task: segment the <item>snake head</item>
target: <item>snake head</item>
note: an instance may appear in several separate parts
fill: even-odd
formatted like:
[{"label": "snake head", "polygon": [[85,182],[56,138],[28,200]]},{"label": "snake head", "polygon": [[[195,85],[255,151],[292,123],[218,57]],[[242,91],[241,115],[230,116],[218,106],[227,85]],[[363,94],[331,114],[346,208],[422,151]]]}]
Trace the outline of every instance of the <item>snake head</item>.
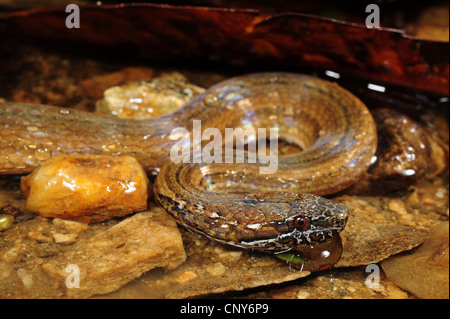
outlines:
[{"label": "snake head", "polygon": [[275,256],[287,262],[294,267],[304,270],[315,271],[329,268],[339,260],[343,251],[342,242],[339,234],[344,228],[348,219],[348,210],[344,206],[326,199],[313,195],[306,194],[298,196],[300,197],[296,200],[288,202],[292,208],[292,212],[288,219],[289,231],[281,236],[286,236],[285,240],[291,241],[290,250],[277,253],[275,251]]},{"label": "snake head", "polygon": [[307,194],[299,195],[299,199],[289,203],[292,208],[292,214],[289,218],[292,231],[289,236],[296,239],[297,244],[312,245],[325,242],[335,236],[343,230],[347,222],[348,216],[348,209],[344,206],[324,198],[318,196]]}]

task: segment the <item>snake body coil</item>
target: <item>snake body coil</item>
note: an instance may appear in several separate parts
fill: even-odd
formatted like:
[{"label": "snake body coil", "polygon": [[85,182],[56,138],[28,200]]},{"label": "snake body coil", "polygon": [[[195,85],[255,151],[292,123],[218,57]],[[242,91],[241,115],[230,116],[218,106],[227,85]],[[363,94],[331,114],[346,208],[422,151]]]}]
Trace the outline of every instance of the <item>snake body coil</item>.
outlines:
[{"label": "snake body coil", "polygon": [[[348,213],[343,206],[317,196],[337,192],[356,182],[367,169],[375,152],[377,140],[375,124],[365,105],[347,91],[332,83],[311,77],[287,73],[261,73],[237,77],[222,82],[212,87],[179,110],[167,116],[148,120],[127,120],[53,107],[36,106],[14,103],[0,103],[0,174],[21,174],[29,172],[52,154],[115,155],[133,155],[149,173],[159,171],[154,188],[156,200],[182,224],[217,240],[241,247],[277,252],[293,250],[314,256],[316,247],[323,246],[328,251],[340,243],[338,233],[344,228]],[[180,127],[192,129],[192,120],[201,120],[202,126],[218,128],[223,134],[225,128],[277,128],[280,137],[301,146],[303,152],[278,157],[278,168],[274,174],[259,175],[260,164],[236,163],[172,163],[169,157],[171,148],[178,141],[169,139],[172,129]],[[309,269],[321,268],[324,263],[311,263]]]}]

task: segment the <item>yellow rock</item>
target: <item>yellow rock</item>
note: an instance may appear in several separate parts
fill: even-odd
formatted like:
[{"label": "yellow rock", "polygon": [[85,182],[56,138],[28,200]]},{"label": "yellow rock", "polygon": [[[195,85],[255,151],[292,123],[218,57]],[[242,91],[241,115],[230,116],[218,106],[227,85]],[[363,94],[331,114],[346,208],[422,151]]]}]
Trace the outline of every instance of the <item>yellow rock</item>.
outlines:
[{"label": "yellow rock", "polygon": [[98,222],[117,217],[124,216],[137,211],[142,211],[147,208],[148,188],[149,181],[142,167],[133,157],[127,156],[116,157],[112,156],[56,156],[35,169],[30,175],[21,178],[21,188],[26,197],[26,209],[45,217],[55,217],[63,219],[72,219],[85,222]]}]

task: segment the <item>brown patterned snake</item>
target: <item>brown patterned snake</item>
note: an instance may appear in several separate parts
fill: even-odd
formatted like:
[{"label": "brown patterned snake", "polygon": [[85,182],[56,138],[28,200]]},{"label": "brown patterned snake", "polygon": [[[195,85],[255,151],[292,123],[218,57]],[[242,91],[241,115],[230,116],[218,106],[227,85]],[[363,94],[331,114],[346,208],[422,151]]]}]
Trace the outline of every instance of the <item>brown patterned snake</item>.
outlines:
[{"label": "brown patterned snake", "polygon": [[[55,154],[82,154],[133,155],[149,173],[161,169],[156,180],[154,190],[156,199],[181,224],[217,240],[236,246],[279,253],[292,250],[301,254],[305,261],[305,267],[312,270],[320,269],[338,260],[342,251],[339,234],[346,224],[347,210],[343,206],[317,196],[337,192],[356,182],[368,167],[376,148],[376,128],[370,113],[361,101],[337,85],[311,77],[287,73],[260,73],[233,78],[217,84],[179,110],[167,116],[148,120],[120,119],[61,108],[13,103],[0,103],[0,174],[21,174],[29,172],[42,161]],[[226,128],[246,127],[261,128],[278,128],[279,137],[299,145],[303,151],[292,155],[278,156],[278,168],[274,174],[259,175],[260,164],[214,163],[175,164],[169,160],[170,149],[177,141],[169,138],[172,129],[183,126],[191,131],[193,119],[202,121],[202,128],[215,127],[222,131]]]}]

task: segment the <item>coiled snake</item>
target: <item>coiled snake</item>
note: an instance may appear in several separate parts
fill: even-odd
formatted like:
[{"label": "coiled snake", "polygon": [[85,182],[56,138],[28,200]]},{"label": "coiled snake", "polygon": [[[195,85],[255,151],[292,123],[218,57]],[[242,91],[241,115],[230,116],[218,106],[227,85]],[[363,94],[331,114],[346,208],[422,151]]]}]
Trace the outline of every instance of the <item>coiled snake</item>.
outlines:
[{"label": "coiled snake", "polygon": [[[155,119],[139,120],[121,119],[61,108],[4,102],[0,104],[0,174],[21,174],[29,172],[42,161],[48,159],[52,154],[119,155],[133,155],[148,172],[159,172],[154,185],[155,198],[180,224],[215,239],[231,245],[281,254],[289,251],[300,253],[304,267],[311,270],[323,269],[338,260],[342,251],[339,233],[345,226],[348,212],[343,206],[318,196],[337,192],[356,182],[367,169],[375,152],[377,140],[375,124],[368,110],[360,100],[336,84],[308,76],[288,73],[258,73],[233,78],[215,85],[172,114]],[[201,120],[202,126],[218,128],[223,134],[225,128],[276,128],[279,136],[300,146],[302,151],[292,155],[279,155],[276,173],[264,175],[258,173],[262,163],[175,163],[170,160],[170,151],[177,141],[169,138],[173,129],[179,127],[191,129],[193,119]]]}]

